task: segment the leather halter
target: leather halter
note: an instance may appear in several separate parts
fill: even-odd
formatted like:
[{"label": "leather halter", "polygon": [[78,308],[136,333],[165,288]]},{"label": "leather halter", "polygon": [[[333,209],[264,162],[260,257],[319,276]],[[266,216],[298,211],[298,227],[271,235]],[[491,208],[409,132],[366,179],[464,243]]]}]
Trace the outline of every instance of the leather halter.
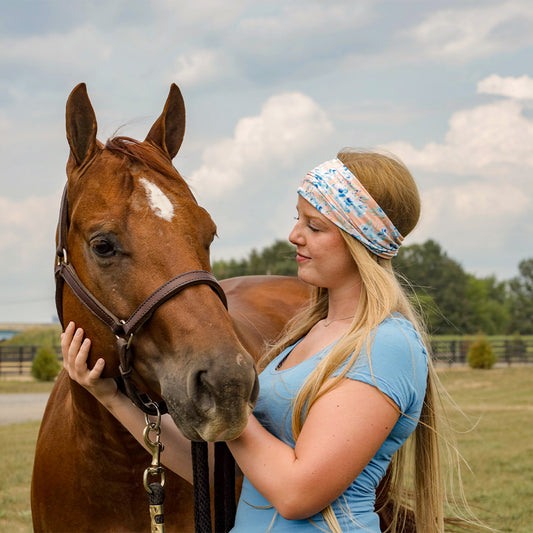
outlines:
[{"label": "leather halter", "polygon": [[[56,287],[56,307],[60,321],[63,326],[63,288],[65,282],[83,305],[84,305],[112,331],[116,337],[120,363],[119,367],[125,391],[134,404],[147,413],[153,415],[157,414],[157,408],[154,402],[138,390],[131,378],[133,355],[131,347],[134,334],[148,321],[159,306],[188,287],[201,284],[208,284],[219,297],[227,309],[227,302],[225,293],[214,276],[209,272],[202,270],[189,271],[176,276],[165,283],[144,300],[128,319],[121,320],[95,297],[79,278],[73,265],[69,262],[67,250],[67,237],[69,226],[67,191],[67,185],[65,185],[62,198],[59,218],[55,273]],[[166,412],[166,406],[159,404],[159,412]]]}]

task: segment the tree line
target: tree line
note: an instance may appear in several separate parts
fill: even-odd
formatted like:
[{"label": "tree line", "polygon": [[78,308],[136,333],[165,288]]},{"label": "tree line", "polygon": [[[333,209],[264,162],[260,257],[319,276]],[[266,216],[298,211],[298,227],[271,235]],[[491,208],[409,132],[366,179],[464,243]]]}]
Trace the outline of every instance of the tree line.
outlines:
[{"label": "tree line", "polygon": [[[489,335],[508,334],[533,334],[533,258],[522,260],[518,266],[518,275],[510,280],[498,281],[495,276],[480,278],[465,271],[457,261],[449,257],[439,244],[432,239],[423,243],[402,247],[393,262],[396,273],[425,317],[431,334],[435,335],[452,334],[457,335],[483,333]],[[213,272],[218,279],[238,276],[263,274],[296,276],[295,247],[288,242],[280,240],[262,250],[253,249],[245,259],[218,260],[213,262]]]}]

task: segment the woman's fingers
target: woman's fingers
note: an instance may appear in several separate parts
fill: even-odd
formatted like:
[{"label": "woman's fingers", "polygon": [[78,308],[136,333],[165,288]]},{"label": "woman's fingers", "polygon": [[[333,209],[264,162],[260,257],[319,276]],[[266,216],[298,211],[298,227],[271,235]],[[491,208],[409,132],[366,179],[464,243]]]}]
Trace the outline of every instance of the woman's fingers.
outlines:
[{"label": "woman's fingers", "polygon": [[69,362],[77,363],[77,356],[80,350],[83,341],[84,333],[81,328],[77,328],[74,333],[68,350]]},{"label": "woman's fingers", "polygon": [[61,344],[64,361],[64,365],[68,372],[70,378],[88,390],[101,401],[107,398],[112,398],[117,392],[117,387],[114,379],[100,379],[105,366],[105,359],[99,358],[93,368],[89,369],[87,363],[91,348],[91,343],[90,339],[84,337],[84,330],[76,327],[72,321],[67,327],[61,337]]},{"label": "woman's fingers", "polygon": [[69,371],[69,365],[70,361],[69,356],[69,350],[75,330],[75,324],[71,321],[61,336],[61,345],[64,364],[65,368]]},{"label": "woman's fingers", "polygon": [[87,365],[87,361],[90,351],[91,344],[89,339],[85,338],[83,329],[79,328],[76,329],[75,324],[71,321],[62,336],[61,343],[65,366],[71,378],[83,385],[92,380],[100,377],[103,367],[99,368],[92,374]]}]

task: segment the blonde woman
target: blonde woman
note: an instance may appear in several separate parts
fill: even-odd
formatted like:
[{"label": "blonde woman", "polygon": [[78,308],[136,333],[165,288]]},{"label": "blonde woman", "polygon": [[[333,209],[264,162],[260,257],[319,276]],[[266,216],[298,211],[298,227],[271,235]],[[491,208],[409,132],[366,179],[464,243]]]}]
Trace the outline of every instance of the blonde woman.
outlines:
[{"label": "blonde woman", "polygon": [[[299,278],[316,288],[311,306],[290,323],[283,338],[269,351],[262,366],[258,404],[243,433],[228,445],[245,477],[234,529],[234,533],[311,531],[358,532],[381,532],[376,506],[376,489],[387,472],[385,489],[378,499],[394,509],[390,519],[393,531],[405,531],[401,480],[402,452],[398,452],[411,434],[415,434],[415,516],[417,533],[443,532],[442,499],[433,409],[433,373],[417,320],[392,270],[391,263],[405,236],[417,225],[421,204],[415,183],[407,168],[394,158],[380,154],[345,151],[309,172],[298,190],[297,221],[288,239],[296,246]],[[143,417],[124,396],[117,393],[114,381],[99,379],[104,362],[89,370],[86,364],[90,343],[71,323],[63,336],[63,354],[71,377],[92,392],[135,436],[142,439]],[[164,430],[166,437],[165,465],[190,480],[190,446],[171,422]]]}]

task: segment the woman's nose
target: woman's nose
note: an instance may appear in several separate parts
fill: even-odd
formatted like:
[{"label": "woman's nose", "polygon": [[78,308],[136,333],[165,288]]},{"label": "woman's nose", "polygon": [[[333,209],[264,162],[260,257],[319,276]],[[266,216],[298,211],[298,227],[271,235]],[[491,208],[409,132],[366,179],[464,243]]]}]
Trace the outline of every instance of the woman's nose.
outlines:
[{"label": "woman's nose", "polygon": [[288,238],[291,243],[295,245],[300,244],[301,244],[302,236],[301,231],[300,231],[298,222],[297,222],[290,233]]}]

